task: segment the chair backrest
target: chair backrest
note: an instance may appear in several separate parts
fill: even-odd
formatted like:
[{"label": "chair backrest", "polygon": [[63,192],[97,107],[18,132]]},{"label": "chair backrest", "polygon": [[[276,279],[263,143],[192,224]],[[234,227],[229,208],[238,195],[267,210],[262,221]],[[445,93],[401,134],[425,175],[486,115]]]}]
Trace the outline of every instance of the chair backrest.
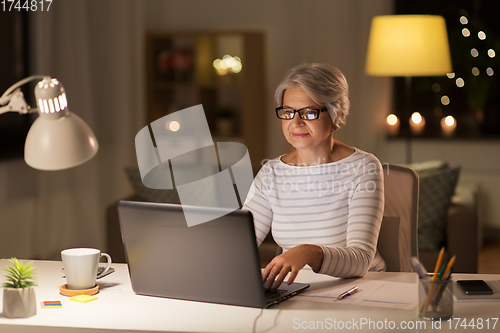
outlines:
[{"label": "chair backrest", "polygon": [[387,267],[387,271],[398,272],[411,272],[412,270],[409,260],[410,256],[418,256],[418,235],[417,231],[418,217],[419,179],[416,172],[410,168],[391,164],[383,163],[384,181],[385,203],[384,216],[380,232],[378,246],[378,250],[380,254],[384,259]]}]

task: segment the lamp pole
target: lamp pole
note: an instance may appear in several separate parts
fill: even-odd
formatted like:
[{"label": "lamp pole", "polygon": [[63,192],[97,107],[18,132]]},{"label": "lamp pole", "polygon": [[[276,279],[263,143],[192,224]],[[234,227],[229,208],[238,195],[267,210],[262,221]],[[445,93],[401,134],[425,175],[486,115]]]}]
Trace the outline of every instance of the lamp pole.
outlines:
[{"label": "lamp pole", "polygon": [[405,114],[403,119],[407,119],[408,131],[406,137],[406,164],[412,164],[412,136],[410,123],[412,112],[412,91],[411,93],[412,85],[412,76],[405,76]]}]

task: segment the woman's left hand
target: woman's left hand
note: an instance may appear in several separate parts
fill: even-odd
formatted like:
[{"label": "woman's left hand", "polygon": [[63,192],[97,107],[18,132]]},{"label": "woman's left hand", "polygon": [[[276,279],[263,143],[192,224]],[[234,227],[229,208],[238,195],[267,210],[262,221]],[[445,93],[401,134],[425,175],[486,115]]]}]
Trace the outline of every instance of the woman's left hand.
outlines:
[{"label": "woman's left hand", "polygon": [[323,260],[323,251],[318,245],[303,244],[295,247],[274,258],[265,268],[262,273],[263,282],[266,289],[273,288],[278,288],[284,280],[286,276],[291,273],[286,283],[290,285],[295,279],[299,271],[307,264],[315,271],[319,271]]}]

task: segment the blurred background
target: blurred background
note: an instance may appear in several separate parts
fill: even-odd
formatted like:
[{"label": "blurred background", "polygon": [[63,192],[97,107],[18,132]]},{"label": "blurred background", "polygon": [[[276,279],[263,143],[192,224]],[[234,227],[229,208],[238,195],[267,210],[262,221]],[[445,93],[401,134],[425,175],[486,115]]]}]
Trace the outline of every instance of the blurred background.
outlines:
[{"label": "blurred background", "polygon": [[[53,0],[48,11],[27,12],[22,10],[0,11],[1,46],[0,63],[0,92],[28,75],[43,74],[58,78],[65,85],[70,110],[86,121],[95,132],[100,148],[96,157],[86,164],[65,171],[47,172],[30,169],[23,160],[24,138],[34,118],[15,114],[0,115],[0,258],[60,259],[60,250],[71,247],[96,247],[106,252],[109,245],[108,209],[118,200],[138,194],[134,138],[138,131],[153,120],[190,106],[202,103],[215,141],[238,141],[247,144],[255,173],[265,160],[288,152],[291,148],[283,138],[280,122],[275,115],[274,89],[288,69],[303,62],[331,63],[343,72],[350,85],[351,110],[345,126],[334,135],[336,139],[374,154],[383,162],[400,164],[439,161],[444,165],[461,168],[456,188],[463,190],[474,225],[474,244],[462,244],[478,250],[479,265],[500,253],[500,174],[500,121],[498,85],[500,46],[497,0],[479,0],[406,1],[400,0],[266,0],[244,1],[214,0]],[[403,78],[372,76],[366,74],[365,65],[371,21],[374,16],[396,14],[436,14],[445,17],[454,72],[445,76],[413,78],[409,95]],[[425,120],[425,128],[420,134],[409,134],[408,110],[418,111]],[[443,132],[440,120],[451,114],[456,122],[451,134]],[[400,127],[395,132],[387,121],[389,113],[399,117]],[[481,271],[500,269],[500,264],[494,259]],[[28,99],[33,96],[31,87],[24,92]]]}]

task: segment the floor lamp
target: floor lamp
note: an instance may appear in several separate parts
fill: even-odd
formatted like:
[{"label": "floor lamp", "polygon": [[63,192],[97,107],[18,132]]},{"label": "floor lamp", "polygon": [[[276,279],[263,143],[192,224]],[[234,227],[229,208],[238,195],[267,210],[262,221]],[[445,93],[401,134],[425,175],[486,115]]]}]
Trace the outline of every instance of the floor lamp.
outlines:
[{"label": "floor lamp", "polygon": [[[440,76],[452,72],[451,62],[448,39],[444,17],[431,15],[389,15],[374,17],[371,26],[366,62],[366,74],[373,76],[395,76],[405,77],[406,109],[401,115],[402,121],[410,121],[411,111],[411,76]],[[406,136],[406,163],[412,163],[411,140],[411,130]]]}]

